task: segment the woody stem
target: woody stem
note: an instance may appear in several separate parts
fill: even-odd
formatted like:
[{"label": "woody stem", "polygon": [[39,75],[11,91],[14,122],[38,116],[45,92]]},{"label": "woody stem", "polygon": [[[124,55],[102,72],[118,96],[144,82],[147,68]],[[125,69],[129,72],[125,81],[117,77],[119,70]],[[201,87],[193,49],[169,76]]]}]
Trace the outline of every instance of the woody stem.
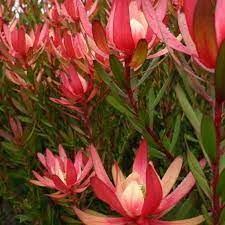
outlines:
[{"label": "woody stem", "polygon": [[[137,117],[138,113],[139,115],[138,109],[137,102],[134,98],[134,91],[132,90],[131,83],[130,65],[130,58],[128,57],[125,61],[125,74],[127,83],[127,87],[128,95],[130,103],[132,106]],[[154,130],[148,126],[146,129],[149,134],[153,139],[156,144],[160,147],[161,151],[165,154],[168,159],[172,161],[174,158],[172,155],[164,146],[156,132]]]}]

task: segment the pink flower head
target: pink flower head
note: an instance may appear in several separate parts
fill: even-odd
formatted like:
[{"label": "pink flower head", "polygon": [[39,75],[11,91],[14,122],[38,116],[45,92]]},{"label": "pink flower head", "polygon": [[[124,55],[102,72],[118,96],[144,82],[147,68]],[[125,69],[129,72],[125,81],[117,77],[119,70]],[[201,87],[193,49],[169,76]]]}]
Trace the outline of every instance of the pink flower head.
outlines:
[{"label": "pink flower head", "polygon": [[[95,0],[89,0],[85,1],[85,6],[81,0],[65,0],[63,6],[65,10],[64,10],[73,21],[75,21],[75,22],[80,20],[82,16],[81,14],[85,13],[87,17],[91,16],[95,11],[97,6],[97,1]],[[82,10],[81,8],[82,6]]]},{"label": "pink flower head", "polygon": [[34,55],[36,53],[43,48],[47,38],[48,30],[47,24],[44,24],[42,28],[39,24],[37,27],[36,31],[32,30],[31,30],[29,34],[27,34],[24,26],[17,28],[13,26],[9,26],[5,25],[3,27],[3,33],[1,36],[2,39],[4,44],[6,45],[9,50],[9,52],[12,56],[17,58],[24,59],[28,56],[28,51],[32,50]]},{"label": "pink flower head", "polygon": [[[141,0],[126,0],[122,1],[118,0],[112,0],[112,6],[106,30],[107,39],[111,41],[109,42],[117,49],[123,52],[127,55],[132,55],[138,43],[141,39],[145,39],[149,44],[151,41],[151,45],[153,45],[155,38],[154,34],[150,28],[142,10],[142,5]],[[158,12],[160,11],[160,16],[161,22],[165,18],[167,6],[167,4],[159,4],[159,1],[152,1],[155,7]]]},{"label": "pink flower head", "polygon": [[209,70],[215,69],[218,52],[222,43],[225,41],[225,0],[217,0],[215,6],[212,1],[208,0],[184,0],[183,7],[183,12],[179,13],[179,26],[183,37],[187,45],[190,46],[196,55],[195,60],[204,67]]},{"label": "pink flower head", "polygon": [[147,161],[147,143],[144,139],[141,143],[136,155],[133,165],[132,173],[127,177],[125,177],[116,163],[114,165],[112,170],[114,185],[111,182],[106,173],[99,157],[94,147],[92,145],[90,148],[91,155],[93,160],[96,176],[91,178],[91,183],[93,190],[98,198],[109,205],[111,209],[119,213],[122,217],[105,216],[100,214],[84,212],[75,207],[74,210],[83,223],[89,225],[95,225],[99,224],[106,225],[124,225],[128,224],[145,225],[170,225],[174,224],[185,225],[195,225],[199,224],[204,220],[202,216],[199,216],[191,219],[176,221],[163,221],[159,219],[161,217],[175,206],[182,198],[188,194],[195,184],[195,181],[191,173],[171,192],[172,189],[179,175],[182,165],[182,158],[178,157],[174,160],[161,180],[152,163]]},{"label": "pink flower head", "polygon": [[37,155],[41,163],[45,167],[44,175],[40,176],[37,172],[33,171],[33,173],[37,180],[31,180],[31,184],[32,183],[36,185],[51,188],[60,191],[50,195],[50,196],[54,198],[59,198],[74,194],[83,192],[89,186],[90,172],[92,165],[92,161],[90,157],[87,162],[84,157],[83,154],[80,150],[75,156],[74,162],[68,158],[62,145],[59,145],[59,155],[54,155],[50,150],[46,149],[46,157],[42,153],[38,153]]},{"label": "pink flower head", "polygon": [[66,72],[61,72],[61,81],[60,88],[63,96],[59,99],[51,98],[51,100],[59,104],[61,104],[77,111],[81,110],[77,107],[72,105],[79,103],[86,103],[90,101],[95,95],[95,90],[93,87],[92,81],[88,81],[83,78],[80,74],[79,75],[71,64],[68,68],[68,76]]}]

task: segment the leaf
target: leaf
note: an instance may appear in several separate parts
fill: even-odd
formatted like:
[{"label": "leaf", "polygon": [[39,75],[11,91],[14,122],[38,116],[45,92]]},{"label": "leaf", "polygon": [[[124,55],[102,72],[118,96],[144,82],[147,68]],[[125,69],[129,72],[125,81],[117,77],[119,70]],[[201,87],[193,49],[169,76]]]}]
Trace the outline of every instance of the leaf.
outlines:
[{"label": "leaf", "polygon": [[131,118],[135,116],[134,115],[131,110],[130,110],[118,100],[119,99],[113,96],[108,96],[106,99],[108,103],[118,110],[120,112]]},{"label": "leaf", "polygon": [[208,198],[211,199],[211,191],[209,186],[205,175],[198,161],[195,157],[193,153],[190,151],[188,151],[187,154],[188,163],[191,171],[196,181],[196,182]]},{"label": "leaf", "polygon": [[201,123],[201,135],[202,143],[207,154],[212,161],[214,161],[216,157],[216,133],[214,123],[212,117],[208,116],[203,116]]},{"label": "leaf", "polygon": [[225,64],[225,40],[224,40],[221,45],[217,58],[216,68],[215,73],[215,83],[216,97],[218,101],[224,101],[225,99]]},{"label": "leaf", "polygon": [[106,73],[101,64],[96,61],[94,61],[94,66],[95,70],[100,78],[102,79],[104,83],[108,85],[114,93],[119,93],[121,96],[126,97],[127,95],[115,84],[107,73]]},{"label": "leaf", "polygon": [[19,214],[20,215],[16,215],[15,218],[19,220],[20,223],[28,222],[32,222],[32,218],[31,217],[27,215]]},{"label": "leaf", "polygon": [[150,113],[151,110],[155,110],[154,109],[158,104],[164,95],[166,91],[167,86],[170,81],[170,78],[168,78],[166,82],[165,82],[163,86],[158,93],[157,97],[155,98],[154,102],[150,103],[149,101],[149,105],[148,109]]},{"label": "leaf", "polygon": [[130,66],[134,68],[137,68],[143,64],[147,56],[148,50],[148,44],[146,40],[144,39],[140,39],[138,43],[132,58],[131,61]]},{"label": "leaf", "polygon": [[153,102],[154,102],[156,97],[155,96],[154,89],[155,88],[151,87],[148,94],[148,106],[149,122],[151,127],[153,127],[154,121],[154,111],[152,110],[150,110],[152,103]]},{"label": "leaf", "polygon": [[209,225],[213,225],[213,220],[211,216],[210,216],[208,211],[205,205],[202,205],[201,208],[201,210],[207,224]]},{"label": "leaf", "polygon": [[191,215],[192,217],[191,212],[196,205],[197,200],[197,196],[193,195],[195,194],[193,192],[182,204],[179,208],[176,213],[176,219],[178,220],[180,220],[190,217]]},{"label": "leaf", "polygon": [[18,119],[22,122],[32,124],[33,122],[31,119],[31,118],[23,116],[18,116]]},{"label": "leaf", "polygon": [[4,148],[8,150],[13,152],[18,151],[18,146],[16,144],[8,142],[3,141],[2,143],[1,141],[1,145],[3,149]]},{"label": "leaf", "polygon": [[223,202],[225,201],[225,188],[224,190],[225,184],[225,168],[221,173],[219,178],[219,182],[217,187],[217,191],[219,195],[220,195]]},{"label": "leaf", "polygon": [[225,225],[225,208],[224,208],[221,213],[220,220],[221,225]]},{"label": "leaf", "polygon": [[168,57],[165,57],[159,61],[159,59],[157,58],[150,61],[152,62],[150,62],[148,67],[145,71],[144,70],[142,75],[141,78],[134,87],[134,89],[138,89],[138,87],[142,85],[145,81],[146,80],[147,80],[154,70],[156,68]]},{"label": "leaf", "polygon": [[221,155],[220,160],[220,164],[219,162],[220,168],[220,172],[224,170],[225,168],[225,154]]},{"label": "leaf", "polygon": [[116,79],[117,80],[124,86],[126,85],[125,80],[125,73],[123,65],[117,58],[115,55],[110,55],[109,60],[111,69]]},{"label": "leaf", "polygon": [[190,121],[196,132],[198,135],[200,132],[200,122],[196,115],[196,114],[193,109],[188,100],[184,92],[180,86],[179,83],[175,88],[176,94],[180,104],[183,110],[189,121]]},{"label": "leaf", "polygon": [[173,135],[172,140],[169,147],[169,148],[172,153],[174,149],[178,139],[180,133],[181,117],[182,116],[178,115],[175,123],[174,131]]}]

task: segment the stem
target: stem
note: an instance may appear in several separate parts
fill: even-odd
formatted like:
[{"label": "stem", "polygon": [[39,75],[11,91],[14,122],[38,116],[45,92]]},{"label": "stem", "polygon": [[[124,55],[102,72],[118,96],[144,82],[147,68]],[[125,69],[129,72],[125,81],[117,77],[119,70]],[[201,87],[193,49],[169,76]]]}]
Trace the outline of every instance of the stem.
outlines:
[{"label": "stem", "polygon": [[134,110],[136,114],[138,114],[138,110],[137,103],[134,98],[134,93],[131,86],[131,82],[130,69],[130,57],[128,57],[125,61],[125,70],[127,85],[127,89],[130,102],[133,107]]},{"label": "stem", "polygon": [[87,132],[89,139],[92,143],[93,140],[92,131],[90,124],[90,119],[87,105],[85,102],[83,106],[84,118],[84,124],[87,130]]},{"label": "stem", "polygon": [[146,128],[148,132],[151,136],[156,144],[160,147],[161,150],[166,156],[170,161],[173,161],[174,159],[173,155],[168,151],[170,150],[167,150],[161,141],[159,137],[154,131],[155,130],[153,130],[149,127]]},{"label": "stem", "polygon": [[221,137],[221,133],[220,128],[221,130],[222,114],[222,109],[223,103],[219,102],[221,101],[216,101],[214,109],[214,123],[216,131],[216,158],[214,162],[212,163],[213,177],[213,211],[214,223],[215,225],[219,225],[219,221],[221,212],[221,208],[220,203],[219,196],[217,192],[217,188],[219,180],[219,166],[221,153],[220,144]]},{"label": "stem", "polygon": [[[138,115],[138,111],[137,102],[134,98],[134,91],[132,89],[131,84],[130,67],[130,59],[128,56],[125,61],[125,72],[127,83],[127,89],[130,102],[136,114],[136,116]],[[172,161],[174,158],[171,153],[167,150],[161,141],[159,137],[154,131],[154,130],[149,127],[146,127],[146,129],[155,142],[160,148],[163,153],[165,154],[168,159]]]}]

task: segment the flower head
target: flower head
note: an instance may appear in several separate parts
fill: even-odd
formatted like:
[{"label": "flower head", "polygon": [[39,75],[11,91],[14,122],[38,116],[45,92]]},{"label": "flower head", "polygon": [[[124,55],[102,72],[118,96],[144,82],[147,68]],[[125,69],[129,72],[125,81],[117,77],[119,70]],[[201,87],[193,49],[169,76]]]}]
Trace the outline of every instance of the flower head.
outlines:
[{"label": "flower head", "polygon": [[42,153],[38,153],[37,155],[41,163],[45,167],[44,176],[40,176],[37,172],[33,171],[33,173],[37,180],[31,180],[32,183],[36,185],[51,188],[60,191],[50,195],[50,196],[54,198],[59,198],[64,197],[68,195],[72,195],[83,192],[89,185],[90,173],[92,166],[92,162],[91,158],[85,161],[83,154],[80,150],[75,156],[74,162],[68,158],[62,145],[59,145],[59,155],[55,155],[48,149],[46,149],[46,157]]},{"label": "flower head", "polygon": [[[149,49],[153,48],[156,43],[156,37],[152,30],[149,26],[142,9],[142,4],[141,0],[126,0],[122,1],[118,0],[113,0],[111,9],[110,14],[106,28],[106,36],[109,43],[110,47],[123,53],[128,56],[132,56],[136,48],[139,41],[143,39],[149,44]],[[151,1],[151,5],[152,4],[156,11],[160,12],[160,19],[161,21],[165,18],[166,14],[167,4],[159,4],[160,1]],[[100,42],[100,37],[96,40],[97,46]]]},{"label": "flower head", "polygon": [[[43,49],[44,45],[47,40],[48,28],[47,24],[45,24],[41,27],[39,24],[34,32],[33,28],[28,35],[26,31],[24,26],[18,28],[14,26],[15,24],[8,26],[4,23],[3,29],[3,33],[1,34],[1,38],[3,43],[6,47],[11,55],[16,58],[23,61],[28,59],[29,60],[27,63],[31,63],[35,61],[36,58],[34,56],[42,49]],[[32,60],[27,58],[31,55],[32,55]],[[29,54],[30,50],[34,54]]]},{"label": "flower head", "polygon": [[215,69],[218,52],[222,44],[225,40],[225,17],[224,13],[225,9],[225,1],[221,0],[217,0],[215,4],[210,0],[183,0],[183,12],[179,12],[179,26],[183,37],[186,43],[195,53],[195,60],[205,68],[209,70]]},{"label": "flower head", "polygon": [[[127,224],[146,225],[174,224],[170,221],[161,221],[160,218],[161,217],[175,206],[182,198],[188,194],[195,184],[195,180],[190,172],[174,191],[171,191],[179,175],[182,165],[182,158],[178,157],[174,160],[161,180],[152,163],[147,161],[147,144],[145,140],[143,140],[140,145],[133,164],[132,173],[127,177],[125,177],[116,163],[114,165],[112,170],[114,185],[112,184],[105,171],[98,155],[94,147],[92,145],[90,149],[96,174],[97,175],[91,178],[91,183],[93,190],[98,198],[109,205],[111,209],[119,213],[123,217],[109,217],[83,212],[75,207],[74,209],[80,219],[87,225],[108,224],[106,225],[113,224],[123,225]],[[190,219],[174,222],[174,223],[182,225],[195,225],[199,224],[205,219],[201,216]]]},{"label": "flower head", "polygon": [[72,109],[79,111],[79,108],[72,105],[79,103],[86,103],[90,101],[95,95],[95,89],[93,89],[93,86],[91,81],[89,82],[83,78],[80,74],[77,73],[72,65],[71,64],[68,68],[68,76],[65,72],[61,72],[60,76],[61,78],[60,90],[61,90],[63,97],[59,98],[61,99],[49,98],[53,101],[59,104],[65,105],[66,106]]}]

